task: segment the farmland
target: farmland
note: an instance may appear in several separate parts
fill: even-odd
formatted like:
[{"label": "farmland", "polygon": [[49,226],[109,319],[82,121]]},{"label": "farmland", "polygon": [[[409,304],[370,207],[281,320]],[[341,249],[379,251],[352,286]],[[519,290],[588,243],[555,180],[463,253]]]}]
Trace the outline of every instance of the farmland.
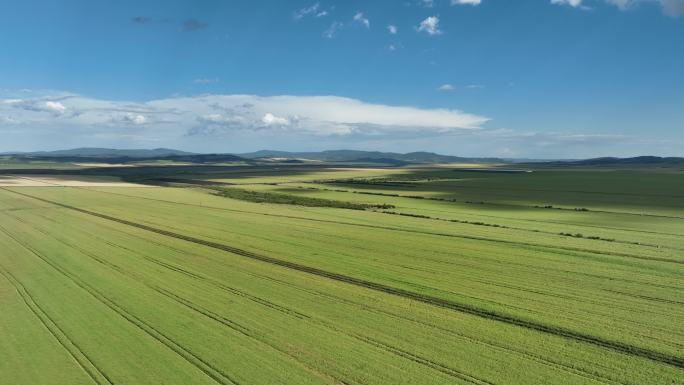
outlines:
[{"label": "farmland", "polygon": [[2,184],[0,194],[0,384],[496,384],[684,384],[684,173],[676,168],[610,169],[606,168],[425,166],[389,168],[284,166],[53,168],[22,175],[24,167],[15,165],[1,178],[50,181],[40,185]]}]

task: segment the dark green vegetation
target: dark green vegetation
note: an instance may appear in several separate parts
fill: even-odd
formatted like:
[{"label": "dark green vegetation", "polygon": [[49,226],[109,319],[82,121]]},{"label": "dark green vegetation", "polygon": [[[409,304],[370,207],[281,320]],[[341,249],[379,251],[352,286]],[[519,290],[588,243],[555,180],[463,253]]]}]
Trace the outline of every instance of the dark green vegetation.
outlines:
[{"label": "dark green vegetation", "polygon": [[[224,167],[147,167],[42,171],[91,180],[107,175],[153,187],[0,187],[0,384],[460,384],[684,384],[684,173],[676,168],[661,169],[518,167],[485,168],[425,167],[375,169],[261,165]],[[40,179],[41,170],[29,170],[32,179]]]},{"label": "dark green vegetation", "polygon": [[374,208],[377,209],[385,209],[394,208],[394,206],[386,204],[373,204],[355,203],[344,201],[308,197],[289,194],[276,193],[261,191],[255,191],[236,188],[218,188],[214,187],[215,194],[223,197],[259,203],[267,203],[296,205],[312,207],[329,207],[345,209],[362,210]]}]

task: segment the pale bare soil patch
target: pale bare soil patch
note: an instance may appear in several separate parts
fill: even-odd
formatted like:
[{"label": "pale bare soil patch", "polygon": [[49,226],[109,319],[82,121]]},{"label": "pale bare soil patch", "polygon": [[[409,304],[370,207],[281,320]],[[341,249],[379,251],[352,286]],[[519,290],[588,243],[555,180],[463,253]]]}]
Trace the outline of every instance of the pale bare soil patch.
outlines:
[{"label": "pale bare soil patch", "polygon": [[55,175],[43,176],[34,176],[10,175],[6,176],[0,175],[0,187],[45,187],[56,186],[79,187],[144,187],[144,185],[124,182],[117,178],[113,177],[87,176]]},{"label": "pale bare soil patch", "polygon": [[394,171],[397,169],[387,168],[373,168],[351,167],[331,167],[326,169],[329,169],[327,170],[344,171]]},{"label": "pale bare soil patch", "polygon": [[88,163],[73,163],[74,165],[84,167],[95,168],[124,167],[132,167],[136,166],[132,164],[116,163],[100,163],[90,162]]}]

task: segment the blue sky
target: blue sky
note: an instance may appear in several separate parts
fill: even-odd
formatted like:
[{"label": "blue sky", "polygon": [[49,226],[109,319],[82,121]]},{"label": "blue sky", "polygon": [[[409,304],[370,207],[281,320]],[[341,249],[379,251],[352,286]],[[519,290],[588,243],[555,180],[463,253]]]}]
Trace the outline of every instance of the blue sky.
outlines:
[{"label": "blue sky", "polygon": [[574,158],[610,155],[684,155],[684,0],[361,0],[329,1],[205,0],[201,1],[5,0],[0,5],[0,151],[39,150],[86,146],[130,148],[171,147],[202,152],[245,152],[259,149],[312,150],[348,148],[396,151],[430,150],[454,155],[555,158]]}]

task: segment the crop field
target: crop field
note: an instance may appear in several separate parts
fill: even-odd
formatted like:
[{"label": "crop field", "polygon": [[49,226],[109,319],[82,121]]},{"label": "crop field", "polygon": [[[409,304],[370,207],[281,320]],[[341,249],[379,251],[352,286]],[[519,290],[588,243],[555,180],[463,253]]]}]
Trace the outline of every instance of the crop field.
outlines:
[{"label": "crop field", "polygon": [[48,384],[180,384],[259,385],[263,384],[428,385],[455,384],[500,385],[604,384],[609,385],[684,385],[684,171],[672,169],[524,169],[440,167],[365,168],[235,166],[231,167],[168,167],[163,171],[133,167],[51,176],[51,180],[87,180],[89,184],[0,185],[0,384],[23,385]]}]

